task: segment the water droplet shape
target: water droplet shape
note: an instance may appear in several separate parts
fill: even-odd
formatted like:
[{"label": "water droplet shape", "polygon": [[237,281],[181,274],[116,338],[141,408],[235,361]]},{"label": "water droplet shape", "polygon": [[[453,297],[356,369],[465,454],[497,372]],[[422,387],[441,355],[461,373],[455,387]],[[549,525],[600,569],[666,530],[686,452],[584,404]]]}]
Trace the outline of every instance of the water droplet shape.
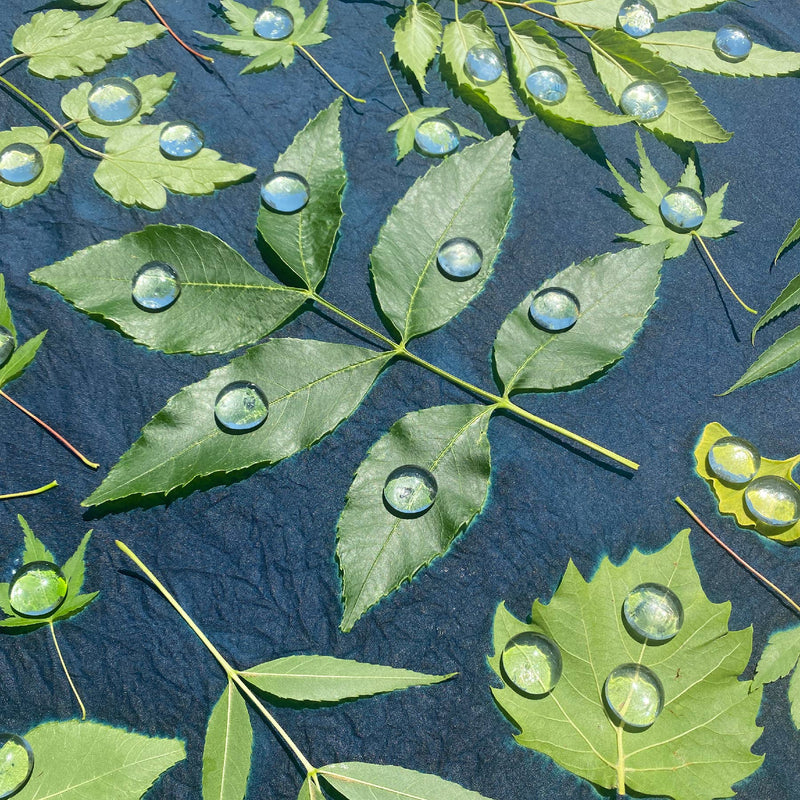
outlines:
[{"label": "water droplet shape", "polygon": [[145,311],[155,312],[164,311],[173,305],[180,295],[181,287],[179,276],[173,267],[167,263],[156,261],[152,261],[145,264],[137,271],[132,280],[132,298],[135,304]]},{"label": "water droplet shape", "polygon": [[227,433],[241,433],[253,431],[264,423],[268,415],[268,401],[264,393],[256,384],[245,381],[237,381],[229,384],[222,389],[217,396],[215,403],[215,417],[218,423]]},{"label": "water droplet shape", "polygon": [[35,561],[22,565],[9,582],[9,603],[14,612],[22,616],[35,618],[48,616],[60,607],[66,597],[68,586],[66,579],[57,565],[47,561]]},{"label": "water droplet shape", "polygon": [[644,122],[657,120],[665,111],[668,104],[668,94],[662,85],[652,81],[637,81],[630,84],[623,90],[620,101],[620,107],[625,114]]},{"label": "water droplet shape", "polygon": [[556,287],[550,287],[539,292],[533,297],[529,309],[529,315],[532,322],[543,330],[554,333],[566,331],[576,324],[580,313],[580,305],[578,299],[570,292],[564,289]]},{"label": "water droplet shape", "polygon": [[722,59],[734,63],[744,61],[750,54],[753,44],[752,40],[746,31],[737,26],[723,26],[716,33],[713,44],[714,52]]},{"label": "water droplet shape", "polygon": [[254,20],[253,27],[255,34],[262,38],[272,41],[284,40],[294,32],[294,20],[292,14],[284,8],[276,6],[268,6],[261,11]]},{"label": "water droplet shape", "polygon": [[167,158],[179,160],[190,158],[195,155],[202,149],[204,142],[204,136],[201,130],[190,121],[180,120],[166,125],[162,130],[159,137],[159,146],[162,153]]},{"label": "water droplet shape", "polygon": [[122,78],[107,78],[96,83],[90,90],[87,101],[89,113],[96,122],[108,125],[121,125],[133,119],[141,110],[142,98],[139,90],[132,81]]},{"label": "water droplet shape", "polygon": [[20,791],[26,784],[31,776],[34,764],[34,755],[30,744],[23,738],[15,734],[5,733],[0,733],[0,800],[11,797]]},{"label": "water droplet shape", "polygon": [[295,213],[303,209],[309,201],[310,192],[309,185],[303,177],[293,172],[276,172],[261,186],[261,199],[269,209],[276,212],[288,214]]},{"label": "water droplet shape", "polygon": [[653,724],[663,708],[664,696],[663,688],[659,679],[652,671],[643,665],[634,663],[627,663],[617,667],[608,675],[603,688],[604,698],[609,709],[614,717],[625,725],[638,729],[645,729]]},{"label": "water droplet shape", "polygon": [[693,189],[685,187],[676,187],[667,192],[662,199],[659,208],[663,220],[669,227],[679,232],[687,232],[695,230],[701,226],[706,216],[707,206],[702,196]]},{"label": "water droplet shape", "polygon": [[521,694],[535,696],[542,696],[552,691],[561,676],[562,670],[562,657],[559,647],[550,638],[531,632],[525,632],[512,637],[503,649],[501,656],[501,668],[506,681]]},{"label": "water droplet shape", "polygon": [[539,66],[532,70],[526,78],[525,83],[526,88],[535,99],[546,105],[554,105],[563,101],[567,95],[568,87],[567,79],[561,71],[554,67],[548,66]]},{"label": "water droplet shape", "polygon": [[619,9],[617,21],[620,29],[631,37],[638,38],[645,36],[653,32],[658,16],[656,7],[646,0],[626,0]]},{"label": "water droplet shape", "polygon": [[657,583],[643,583],[631,590],[623,602],[623,614],[626,622],[636,635],[644,639],[660,642],[672,639],[679,631],[682,626],[684,617],[682,604],[676,594],[667,587]]},{"label": "water droplet shape", "polygon": [[453,152],[458,148],[460,141],[458,130],[454,124],[447,119],[439,117],[424,120],[417,126],[414,138],[416,149],[424,155],[432,157],[443,157]]},{"label": "water droplet shape", "polygon": [[436,498],[438,491],[437,481],[431,472],[419,466],[413,465],[405,465],[395,469],[388,475],[383,490],[383,497],[390,511],[397,516],[404,517],[412,517],[424,514],[431,508]]},{"label": "water droplet shape", "polygon": [[468,78],[477,86],[487,86],[498,80],[503,73],[503,64],[497,51],[490,47],[476,45],[469,49],[465,57],[464,70]]},{"label": "water droplet shape", "polygon": [[0,368],[8,361],[15,349],[15,342],[14,337],[10,330],[3,326],[0,326]]},{"label": "water droplet shape", "polygon": [[446,241],[440,248],[437,254],[437,264],[442,273],[449,278],[457,280],[464,280],[474,277],[480,271],[482,263],[482,252],[478,245],[470,239],[458,237]]},{"label": "water droplet shape", "polygon": [[709,450],[707,457],[708,467],[714,476],[725,483],[735,486],[743,486],[753,479],[759,470],[761,462],[761,456],[755,446],[745,439],[734,436],[726,436],[717,440]]},{"label": "water droplet shape", "polygon": [[30,184],[40,176],[44,167],[44,161],[41,153],[37,148],[25,143],[14,143],[5,147],[0,153],[0,180],[14,186],[18,186]]},{"label": "water droplet shape", "polygon": [[751,517],[769,527],[778,528],[785,528],[796,523],[800,518],[800,489],[794,484],[779,476],[769,475],[754,479],[746,488],[744,492],[744,499],[747,510]]}]

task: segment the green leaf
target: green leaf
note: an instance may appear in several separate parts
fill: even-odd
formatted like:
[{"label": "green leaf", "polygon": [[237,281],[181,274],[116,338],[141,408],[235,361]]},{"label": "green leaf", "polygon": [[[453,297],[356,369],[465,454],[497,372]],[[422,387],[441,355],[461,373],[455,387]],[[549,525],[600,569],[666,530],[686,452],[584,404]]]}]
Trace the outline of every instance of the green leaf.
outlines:
[{"label": "green leaf", "polygon": [[108,800],[112,792],[115,800],[139,800],[163,772],[185,758],[185,748],[180,740],[149,737],[94,722],[69,721],[44,723],[24,734],[35,754],[36,766],[27,784],[16,796],[14,800],[45,800],[50,797],[62,800]]},{"label": "green leaf", "polygon": [[10,331],[16,343],[17,332],[13,322],[13,316],[7,300],[5,288],[5,276],[0,272],[0,325]]},{"label": "green leaf", "polygon": [[800,359],[800,327],[796,327],[782,336],[771,345],[762,353],[758,357],[738,380],[721,395],[726,395],[737,389],[764,378],[778,373],[795,365]]},{"label": "green leaf", "polygon": [[759,44],[753,44],[750,54],[743,61],[733,62],[724,59],[718,55],[714,48],[715,31],[667,31],[652,33],[638,39],[639,43],[650,49],[662,58],[680,67],[722,75],[748,77],[781,76],[800,70],[800,53],[774,50]]},{"label": "green leaf", "polygon": [[[169,353],[184,352],[199,354],[229,351],[255,342],[279,327],[301,306],[305,299],[300,292],[276,283],[255,270],[242,256],[213,234],[190,226],[151,225],[140,231],[88,247],[59,262],[31,272],[32,281],[52,287],[77,308],[116,327],[140,344]],[[152,261],[165,262],[175,268],[181,282],[181,293],[174,305],[158,313],[144,311],[132,301],[131,290],[133,277],[141,267]]]},{"label": "green leaf", "polygon": [[426,2],[418,2],[407,7],[394,28],[394,47],[400,63],[413,74],[422,90],[426,91],[425,75],[430,64],[436,55],[442,39],[442,26],[441,15]]},{"label": "green leaf", "polygon": [[758,663],[753,681],[753,687],[757,688],[785,677],[796,668],[800,655],[800,624],[787,630],[775,632],[771,635]]},{"label": "green leaf", "polygon": [[73,616],[81,611],[95,599],[99,593],[95,592],[85,595],[80,594],[84,582],[85,568],[85,551],[92,534],[91,529],[84,536],[76,551],[61,567],[62,572],[68,583],[67,594],[63,604],[59,607],[53,615],[54,620],[63,619]]},{"label": "green leaf", "polygon": [[[391,355],[358,347],[310,340],[274,339],[251,349],[222,368],[214,370],[204,379],[181,390],[143,429],[141,438],[124,454],[99,487],[83,504],[93,506],[135,495],[164,495],[174,489],[190,485],[197,477],[210,476],[218,482],[228,473],[278,462],[311,445],[331,431],[357,408]],[[269,401],[269,416],[261,427],[242,435],[227,434],[215,423],[214,401],[222,388],[235,381],[253,382],[261,388]]]},{"label": "green leaf", "polygon": [[[401,160],[415,148],[415,136],[417,128],[423,121],[440,116],[449,111],[449,107],[423,107],[410,112],[394,122],[387,128],[387,132],[397,132],[396,138],[397,160]],[[450,120],[457,130],[460,137],[472,138],[478,140],[484,140],[483,136],[460,125]]]},{"label": "green leaf", "polygon": [[[603,28],[616,28],[620,3],[615,0],[571,0],[567,2],[554,4],[555,12],[562,20]],[[714,8],[722,4],[726,0],[657,0],[658,19],[662,20],[692,11],[700,11]]]},{"label": "green leaf", "polygon": [[[408,414],[395,423],[385,435],[372,446],[358,470],[347,495],[347,502],[337,525],[337,557],[342,574],[344,611],[340,628],[347,632],[367,610],[437,557],[444,554],[458,534],[467,528],[486,503],[491,467],[487,430],[492,408],[481,405],[453,405],[430,408]],[[390,512],[383,501],[383,488],[387,477],[395,468],[411,464],[430,470],[438,485],[438,493],[432,507],[424,514],[414,517],[398,517]]]},{"label": "green leaf", "polygon": [[788,312],[800,306],[800,275],[793,278],[755,325],[752,332],[753,341],[757,332],[768,323]]},{"label": "green leaf", "polygon": [[[497,372],[506,392],[532,390],[549,391],[574,387],[592,379],[618,361],[633,342],[656,298],[664,249],[660,244],[597,256],[565,269],[528,294],[525,299],[506,319],[498,332],[494,346],[494,359]],[[533,324],[529,316],[531,300],[537,292],[550,287],[559,287],[572,293],[579,301],[580,312],[577,322],[568,330],[552,333]]]},{"label": "green leaf", "polygon": [[42,154],[43,168],[38,177],[28,184],[15,186],[0,180],[0,205],[8,209],[46,191],[60,177],[63,167],[64,151],[61,146],[49,141],[49,133],[41,127],[13,127],[9,130],[0,132],[0,151],[13,144],[24,143],[34,147]]},{"label": "green leaf", "polygon": [[[520,95],[533,111],[552,115],[586,125],[595,126],[617,125],[631,121],[630,117],[607,111],[599,106],[589,92],[574,66],[560,48],[552,36],[532,20],[528,20],[514,26],[510,31],[511,61]],[[567,82],[567,92],[564,100],[555,105],[543,104],[528,91],[525,84],[526,78],[533,69],[542,66],[557,68],[564,76]]]},{"label": "green leaf", "polygon": [[47,332],[43,331],[30,339],[15,349],[10,358],[0,369],[0,388],[4,388],[9,383],[21,375],[33,360]]},{"label": "green leaf", "polygon": [[170,72],[160,76],[151,74],[136,78],[133,82],[141,94],[142,99],[140,111],[126,123],[111,125],[104,124],[96,121],[90,116],[88,108],[88,96],[93,84],[85,81],[67,93],[61,100],[61,110],[69,120],[78,120],[78,129],[86,135],[99,138],[107,138],[124,128],[138,125],[143,116],[150,116],[155,109],[168,95],[174,83],[175,73]]},{"label": "green leaf", "polygon": [[[466,307],[481,291],[489,278],[510,218],[513,196],[510,162],[513,140],[509,133],[471,146],[452,156],[420,177],[392,210],[380,232],[377,243],[371,254],[371,271],[379,304],[404,342],[440,327]],[[473,278],[459,282],[445,277],[437,267],[437,255],[442,244],[455,237],[465,237],[476,243],[483,254],[481,271]]]},{"label": "green leaf", "polygon": [[203,755],[202,800],[244,800],[251,764],[253,733],[247,704],[237,688],[229,681],[221,697],[214,707],[208,724]]},{"label": "green leaf", "polygon": [[592,35],[592,56],[596,71],[615,103],[619,104],[624,89],[632,83],[641,80],[653,81],[660,84],[667,92],[668,104],[663,114],[655,120],[638,123],[644,127],[665,135],[689,142],[717,143],[727,141],[732,134],[724,130],[708,110],[691,85],[674,67],[647,48],[620,31],[610,30],[601,30]]},{"label": "green leaf", "polygon": [[331,786],[349,800],[487,800],[483,796],[437,776],[390,765],[371,764],[359,762],[346,762],[330,765],[320,768],[319,773]]},{"label": "green leaf", "polygon": [[[101,3],[92,2],[92,5],[100,5],[97,11],[93,14],[91,18],[97,20],[113,16],[125,5],[132,0],[107,0],[107,2]],[[85,5],[87,3],[80,3],[81,5]]]},{"label": "green leaf", "polygon": [[314,779],[307,777],[304,781],[298,795],[298,800],[326,800],[318,785],[314,781]]},{"label": "green leaf", "polygon": [[[488,663],[505,685],[491,690],[499,707],[519,730],[517,743],[550,756],[562,767],[605,789],[617,788],[620,794],[666,795],[677,800],[710,800],[733,795],[732,785],[754,772],[764,760],[749,750],[762,732],[755,722],[761,699],[760,690],[749,692],[750,682],[737,680],[749,661],[753,630],[729,631],[730,603],[712,604],[704,593],[690,553],[688,531],[681,532],[663,549],[648,556],[635,551],[618,567],[605,558],[590,582],[585,581],[571,561],[550,603],[534,602],[529,625],[517,620],[500,604],[495,618],[494,651]],[[605,706],[603,688],[606,677],[618,665],[631,662],[644,664],[658,676],[665,692],[663,710],[649,728],[631,731],[617,726]],[[546,634],[560,648],[564,671],[550,694],[536,697],[524,696],[506,684],[499,657],[512,636],[528,631]],[[628,592],[643,582],[655,582],[668,587],[678,596],[684,611],[683,625],[675,638],[652,647],[633,638],[621,621],[622,603]]]},{"label": "green leaf", "polygon": [[43,561],[56,563],[55,557],[47,548],[42,541],[38,539],[25,519],[19,514],[17,518],[24,534],[24,542],[25,548],[23,554],[23,564],[39,561]]},{"label": "green leaf", "polygon": [[293,655],[260,664],[238,673],[249,682],[264,692],[279,698],[303,702],[333,702],[360,697],[366,697],[416,686],[432,685],[446,680],[454,675],[433,675],[385,666],[364,663],[321,655]]},{"label": "green leaf", "polygon": [[53,616],[53,620],[60,620],[72,617],[76,615],[93,602],[99,595],[99,591],[95,591],[87,594],[83,594],[79,595],[73,599],[67,599],[64,603]]},{"label": "green leaf", "polygon": [[774,259],[777,263],[778,258],[790,247],[800,239],[800,218],[795,224],[780,247]]},{"label": "green leaf", "polygon": [[28,67],[31,72],[44,78],[66,78],[98,72],[111,60],[126,55],[129,49],[143,44],[163,34],[166,29],[159,24],[121,21],[115,17],[81,19],[77,12],[56,9],[34,15],[30,22],[19,27],[14,34],[12,44],[16,52],[29,56]]},{"label": "green leaf", "polygon": [[260,235],[280,262],[298,276],[309,289],[315,289],[325,276],[343,214],[341,200],[347,178],[344,166],[339,125],[342,100],[340,96],[305,126],[275,163],[274,172],[286,171],[301,175],[310,187],[308,204],[297,213],[285,214],[272,211],[261,204],[258,215],[257,228]]}]

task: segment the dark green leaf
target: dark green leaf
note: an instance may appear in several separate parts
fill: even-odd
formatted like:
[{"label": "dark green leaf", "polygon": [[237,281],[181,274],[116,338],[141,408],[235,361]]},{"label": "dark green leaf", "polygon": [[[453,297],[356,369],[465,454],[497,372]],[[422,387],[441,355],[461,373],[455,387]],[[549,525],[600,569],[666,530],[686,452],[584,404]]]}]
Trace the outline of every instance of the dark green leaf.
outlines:
[{"label": "dark green leaf", "polygon": [[415,77],[423,91],[426,91],[425,77],[428,67],[438,51],[442,37],[442,28],[441,15],[425,2],[416,2],[406,8],[394,28],[394,46],[399,60]]},{"label": "dark green leaf", "polygon": [[7,209],[46,191],[60,177],[63,167],[64,151],[61,146],[50,141],[48,132],[41,127],[13,127],[7,131],[0,131],[0,151],[13,144],[22,143],[33,146],[41,153],[43,160],[43,167],[39,176],[29,183],[22,185],[15,185],[0,181],[0,204]]},{"label": "dark green leaf", "polygon": [[[555,13],[562,19],[582,24],[604,28],[614,28],[617,24],[617,19],[621,3],[616,0],[577,0],[577,2],[555,3]],[[657,5],[658,19],[662,20],[692,11],[699,11],[714,8],[722,4],[726,0],[658,0]]]},{"label": "dark green leaf", "polygon": [[798,220],[793,227],[782,244],[777,253],[774,260],[777,261],[780,256],[790,247],[800,239],[800,220]]},{"label": "dark green leaf", "polygon": [[30,339],[15,349],[10,358],[0,369],[0,388],[4,388],[9,383],[21,375],[27,367],[33,360],[47,332],[43,331]]},{"label": "dark green leaf", "polygon": [[749,384],[780,372],[796,364],[800,358],[800,327],[796,327],[782,336],[764,351],[735,383],[722,394],[724,395]]},{"label": "dark green leaf", "polygon": [[752,331],[752,339],[754,340],[757,332],[763,327],[770,322],[784,314],[800,306],[800,275],[794,277],[776,299],[764,314],[758,321]]}]

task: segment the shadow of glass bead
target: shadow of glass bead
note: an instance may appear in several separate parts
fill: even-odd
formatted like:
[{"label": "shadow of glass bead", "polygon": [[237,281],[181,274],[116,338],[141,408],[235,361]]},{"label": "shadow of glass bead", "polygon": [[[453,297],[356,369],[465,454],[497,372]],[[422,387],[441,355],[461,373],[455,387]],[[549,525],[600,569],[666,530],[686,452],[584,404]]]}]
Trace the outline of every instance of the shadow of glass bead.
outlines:
[{"label": "shadow of glass bead", "polygon": [[453,152],[458,148],[460,141],[458,130],[455,125],[445,118],[432,118],[422,121],[416,128],[414,140],[416,149],[423,155],[431,157],[443,157]]},{"label": "shadow of glass bead", "polygon": [[180,120],[166,125],[161,131],[159,138],[159,147],[164,156],[171,159],[181,160],[189,158],[195,155],[202,149],[204,142],[204,136],[201,130],[191,122],[184,120]]},{"label": "shadow of glass bead", "polygon": [[295,213],[303,209],[309,201],[310,191],[308,184],[302,176],[292,172],[276,172],[262,186],[260,194],[263,202],[270,210],[280,213],[288,214]]},{"label": "shadow of glass bead", "polygon": [[476,243],[469,239],[458,237],[446,241],[440,248],[437,255],[437,264],[442,273],[447,277],[456,280],[466,280],[477,275],[481,268],[482,262],[482,252]]},{"label": "shadow of glass bead", "polygon": [[643,639],[659,642],[670,640],[678,633],[683,623],[683,608],[678,596],[667,587],[657,583],[643,583],[631,590],[623,602],[623,615],[626,622],[633,632]]},{"label": "shadow of glass bead", "polygon": [[0,367],[2,367],[10,358],[15,349],[15,342],[14,337],[10,330],[3,326],[0,326]]},{"label": "shadow of glass bead", "polygon": [[503,64],[497,51],[490,47],[476,45],[469,49],[465,57],[464,70],[468,78],[475,84],[479,86],[490,85],[499,79],[503,71]]},{"label": "shadow of glass bead", "polygon": [[44,167],[44,160],[39,150],[32,146],[25,143],[14,143],[5,147],[0,153],[0,180],[14,186],[18,186],[30,184],[40,176]]},{"label": "shadow of glass bead", "polygon": [[525,79],[525,86],[532,96],[541,103],[548,105],[556,105],[565,99],[568,89],[568,83],[563,73],[555,67],[547,66],[540,66],[533,69]]},{"label": "shadow of glass bead", "polygon": [[753,479],[758,472],[761,462],[761,457],[754,445],[742,438],[733,436],[726,436],[717,440],[709,450],[707,457],[708,468],[715,477],[727,484],[735,486],[743,486]]},{"label": "shadow of glass bead", "polygon": [[34,561],[23,565],[16,571],[9,584],[9,603],[14,612],[21,616],[34,618],[47,617],[59,608],[66,598],[68,586],[66,579],[57,565],[47,561]]},{"label": "shadow of glass bead", "polygon": [[244,433],[252,431],[259,427],[266,421],[268,414],[268,401],[261,388],[251,382],[237,381],[226,385],[217,395],[214,412],[216,421],[223,430],[230,433]]},{"label": "shadow of glass bead", "polygon": [[756,521],[773,528],[785,528],[796,523],[800,518],[800,489],[789,481],[781,477],[769,475],[757,478],[748,484],[744,492],[745,505],[749,515]]},{"label": "shadow of glass bead", "polygon": [[625,725],[637,729],[647,728],[654,723],[663,708],[664,698],[663,688],[659,679],[652,671],[643,665],[634,663],[627,663],[617,667],[608,675],[603,688],[604,699],[612,716]]},{"label": "shadow of glass bead", "polygon": [[514,689],[523,695],[542,696],[552,691],[562,674],[562,656],[559,648],[550,638],[531,632],[527,632],[516,635],[508,641],[501,655],[501,669],[506,682]]},{"label": "shadow of glass bead", "polygon": [[566,331],[575,325],[580,314],[580,305],[578,299],[570,291],[557,287],[550,287],[539,292],[532,298],[529,310],[529,317],[534,324],[545,331],[556,333]]},{"label": "shadow of glass bead", "polygon": [[30,744],[22,737],[15,734],[0,732],[0,800],[4,800],[18,793],[27,783],[32,773],[34,762],[34,755]]},{"label": "shadow of glass bead", "polygon": [[723,26],[716,33],[713,44],[714,52],[722,59],[734,63],[744,61],[750,54],[753,43],[751,38],[745,30],[737,26]]},{"label": "shadow of glass bead", "polygon": [[395,516],[404,517],[412,517],[424,514],[431,508],[436,498],[438,491],[437,481],[431,472],[426,469],[416,465],[404,465],[393,470],[387,477],[383,490],[384,501],[389,509]]},{"label": "shadow of glass bead", "polygon": [[143,310],[153,312],[164,311],[173,305],[180,295],[181,287],[179,276],[172,266],[163,262],[152,261],[145,264],[137,271],[132,280],[131,290],[134,303]]},{"label": "shadow of glass bead", "polygon": [[255,34],[262,38],[272,41],[284,40],[294,32],[294,20],[292,14],[284,8],[276,6],[268,6],[261,11],[254,20],[253,27]]},{"label": "shadow of glass bead", "polygon": [[676,187],[667,192],[662,199],[659,208],[663,220],[671,228],[679,232],[686,232],[695,230],[702,225],[706,215],[707,207],[703,197],[693,189],[685,187]]},{"label": "shadow of glass bead", "polygon": [[656,7],[646,0],[626,0],[619,9],[617,20],[620,29],[631,37],[638,38],[645,36],[653,32],[658,16]]},{"label": "shadow of glass bead", "polygon": [[625,88],[622,93],[620,101],[620,107],[625,114],[634,117],[640,121],[652,121],[660,117],[666,110],[668,103],[668,95],[665,89],[658,83],[651,81],[636,81]]},{"label": "shadow of glass bead", "polygon": [[109,125],[118,125],[126,123],[135,117],[141,109],[142,98],[138,88],[132,81],[122,78],[106,78],[94,84],[89,93],[87,101],[90,116],[98,123]]}]

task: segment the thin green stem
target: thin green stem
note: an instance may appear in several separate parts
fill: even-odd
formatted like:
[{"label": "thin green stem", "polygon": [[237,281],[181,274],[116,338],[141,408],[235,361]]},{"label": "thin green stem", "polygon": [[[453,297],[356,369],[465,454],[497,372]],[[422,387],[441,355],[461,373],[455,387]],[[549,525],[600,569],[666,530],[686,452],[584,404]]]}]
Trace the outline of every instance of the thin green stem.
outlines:
[{"label": "thin green stem", "polygon": [[616,775],[617,773],[617,791],[618,797],[623,797],[625,794],[625,757],[623,747],[623,729],[621,725],[616,727],[617,755]]},{"label": "thin green stem", "polygon": [[404,98],[394,77],[389,66],[387,59],[382,51],[379,52],[381,56],[392,83],[400,99],[408,114],[411,114],[411,110]]},{"label": "thin green stem", "polygon": [[131,549],[117,539],[116,544],[121,551],[133,561],[197,636],[222,668],[229,680],[233,681],[242,693],[247,697],[283,740],[305,769],[309,775],[316,770],[289,735],[273,716],[238,673],[217,649],[193,620],[161,582],[134,553]]},{"label": "thin green stem", "polygon": [[739,296],[728,281],[720,269],[703,239],[696,231],[692,231],[693,236],[699,244],[708,259],[725,285],[734,297],[744,309],[753,314],[758,314],[758,312],[746,304]]},{"label": "thin green stem", "polygon": [[314,291],[308,291],[309,298],[333,313],[345,319],[361,330],[371,335],[390,347],[394,351],[398,354],[405,352],[405,348],[383,334],[349,314],[342,309],[326,300]]},{"label": "thin green stem", "polygon": [[54,480],[49,483],[48,484],[35,489],[0,495],[0,500],[5,500],[23,497],[38,495],[58,486],[58,482]]},{"label": "thin green stem", "polygon": [[13,62],[13,61],[21,59],[28,58],[27,54],[15,54],[10,56],[2,61],[0,61],[0,70],[8,64]]},{"label": "thin green stem", "polygon": [[57,654],[59,660],[73,693],[81,709],[82,719],[86,720],[86,709],[66,665],[56,636],[53,621],[49,619],[49,626],[52,638]]},{"label": "thin green stem", "polygon": [[343,88],[327,71],[313,55],[304,47],[296,42],[292,42],[293,46],[303,53],[308,60],[340,91],[349,98],[355,102],[362,103],[366,103],[366,100],[356,97]]}]

